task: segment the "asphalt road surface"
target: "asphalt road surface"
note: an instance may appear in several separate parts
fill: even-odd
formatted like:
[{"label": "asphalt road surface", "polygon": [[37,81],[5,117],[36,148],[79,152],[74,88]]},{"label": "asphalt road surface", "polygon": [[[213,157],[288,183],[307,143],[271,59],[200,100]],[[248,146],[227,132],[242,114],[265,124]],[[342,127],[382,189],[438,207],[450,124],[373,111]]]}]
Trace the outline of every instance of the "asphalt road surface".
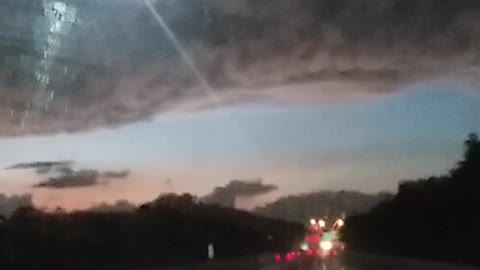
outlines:
[{"label": "asphalt road surface", "polygon": [[323,260],[299,260],[291,262],[287,262],[279,263],[275,262],[265,266],[260,269],[265,270],[388,270],[393,269],[382,263],[375,262],[375,260],[370,260],[361,258],[357,256],[344,254],[340,256]]},{"label": "asphalt road surface", "polygon": [[340,256],[322,261],[317,261],[313,262],[303,261],[279,264],[278,263],[266,265],[259,269],[270,270],[351,270],[471,270],[480,269],[476,267],[443,263],[398,257],[388,257],[357,253],[345,253]]},{"label": "asphalt road surface", "polygon": [[313,261],[298,260],[290,262],[276,262],[273,255],[269,256],[254,257],[238,259],[215,261],[199,265],[184,266],[179,268],[173,268],[170,270],[221,270],[225,269],[232,270],[318,270],[357,270],[361,269],[368,270],[376,270],[393,269],[391,268],[383,268],[375,265],[375,263],[366,263],[353,258],[353,256],[348,256],[346,255],[322,261],[321,260]]},{"label": "asphalt road surface", "polygon": [[280,263],[276,262],[273,255],[268,255],[257,257],[248,257],[240,259],[234,259],[218,261],[213,261],[204,264],[187,266],[172,268],[169,270],[258,270],[350,270],[474,270],[479,268],[457,265],[451,265],[404,258],[385,257],[366,254],[351,253],[347,253],[340,256],[322,261],[320,260],[314,261],[306,261],[282,262]]}]

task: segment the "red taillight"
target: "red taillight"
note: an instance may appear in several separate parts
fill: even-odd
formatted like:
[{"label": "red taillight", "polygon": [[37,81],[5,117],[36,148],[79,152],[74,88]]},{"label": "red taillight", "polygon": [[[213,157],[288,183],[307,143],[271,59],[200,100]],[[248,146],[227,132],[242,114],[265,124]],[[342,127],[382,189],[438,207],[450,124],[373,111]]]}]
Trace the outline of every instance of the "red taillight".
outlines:
[{"label": "red taillight", "polygon": [[291,253],[287,253],[286,256],[285,260],[288,262],[291,262],[293,259],[293,257]]},{"label": "red taillight", "polygon": [[281,258],[282,259],[280,254],[276,254],[275,257],[275,261],[277,262],[281,262]]},{"label": "red taillight", "polygon": [[313,255],[313,251],[310,249],[309,249],[306,251],[307,255],[308,256],[312,256]]},{"label": "red taillight", "polygon": [[309,243],[318,243],[320,239],[318,235],[309,235],[308,237],[307,235],[306,241]]}]

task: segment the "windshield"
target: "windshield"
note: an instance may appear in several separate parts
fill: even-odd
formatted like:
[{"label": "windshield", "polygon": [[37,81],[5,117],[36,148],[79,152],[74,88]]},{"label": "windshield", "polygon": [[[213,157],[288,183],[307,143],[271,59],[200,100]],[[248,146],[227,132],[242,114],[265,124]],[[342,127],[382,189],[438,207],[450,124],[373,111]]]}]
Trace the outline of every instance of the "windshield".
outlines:
[{"label": "windshield", "polygon": [[[477,196],[470,192],[478,186],[478,153],[480,122],[479,70],[480,66],[480,4],[473,0],[271,0],[2,0],[0,4],[0,219],[0,261],[8,266],[87,267],[114,266],[124,264],[135,266],[165,266],[253,256],[278,254],[282,263],[288,250],[298,250],[311,225],[317,240],[333,226],[342,243],[365,251],[452,262],[477,263],[478,239]],[[450,249],[453,239],[446,236],[455,227],[469,235],[459,250]],[[331,267],[357,267],[356,257]],[[413,238],[423,242],[408,252]],[[323,246],[337,254],[337,244]],[[316,242],[312,255],[323,248]]]}]

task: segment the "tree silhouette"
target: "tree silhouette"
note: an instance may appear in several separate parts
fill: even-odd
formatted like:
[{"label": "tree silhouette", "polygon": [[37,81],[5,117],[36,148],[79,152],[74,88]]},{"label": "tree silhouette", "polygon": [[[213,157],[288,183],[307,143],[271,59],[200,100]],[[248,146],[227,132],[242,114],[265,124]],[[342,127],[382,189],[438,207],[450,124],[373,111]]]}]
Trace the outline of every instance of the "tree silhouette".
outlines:
[{"label": "tree silhouette", "polygon": [[450,173],[439,177],[433,177],[411,181],[402,181],[399,186],[397,194],[390,199],[383,202],[366,214],[351,216],[348,221],[349,226],[345,230],[345,238],[353,247],[383,253],[410,256],[414,256],[465,263],[480,264],[479,250],[480,234],[477,228],[480,228],[480,141],[477,134],[471,133],[464,142],[465,148],[463,158]]},{"label": "tree silhouette", "polygon": [[70,213],[62,211],[46,213],[32,207],[25,207],[17,209],[10,218],[0,225],[0,266],[18,269],[56,268],[61,269],[81,269],[127,267],[158,267],[181,263],[185,264],[201,262],[207,259],[206,250],[208,243],[214,243],[217,258],[261,253],[278,249],[290,249],[290,243],[304,232],[302,226],[253,215],[247,212],[198,203],[192,195],[188,194],[179,195],[167,194],[139,207],[134,211],[117,211],[113,212],[83,211]]}]

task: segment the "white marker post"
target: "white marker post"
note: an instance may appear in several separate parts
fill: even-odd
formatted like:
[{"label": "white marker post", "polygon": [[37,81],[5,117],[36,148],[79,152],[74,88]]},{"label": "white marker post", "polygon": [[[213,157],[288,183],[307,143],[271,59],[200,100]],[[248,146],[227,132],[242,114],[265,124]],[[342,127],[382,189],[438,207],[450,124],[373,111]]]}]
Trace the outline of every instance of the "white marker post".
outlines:
[{"label": "white marker post", "polygon": [[209,259],[211,260],[215,258],[215,254],[214,247],[213,243],[209,243],[207,247],[208,259]]}]

